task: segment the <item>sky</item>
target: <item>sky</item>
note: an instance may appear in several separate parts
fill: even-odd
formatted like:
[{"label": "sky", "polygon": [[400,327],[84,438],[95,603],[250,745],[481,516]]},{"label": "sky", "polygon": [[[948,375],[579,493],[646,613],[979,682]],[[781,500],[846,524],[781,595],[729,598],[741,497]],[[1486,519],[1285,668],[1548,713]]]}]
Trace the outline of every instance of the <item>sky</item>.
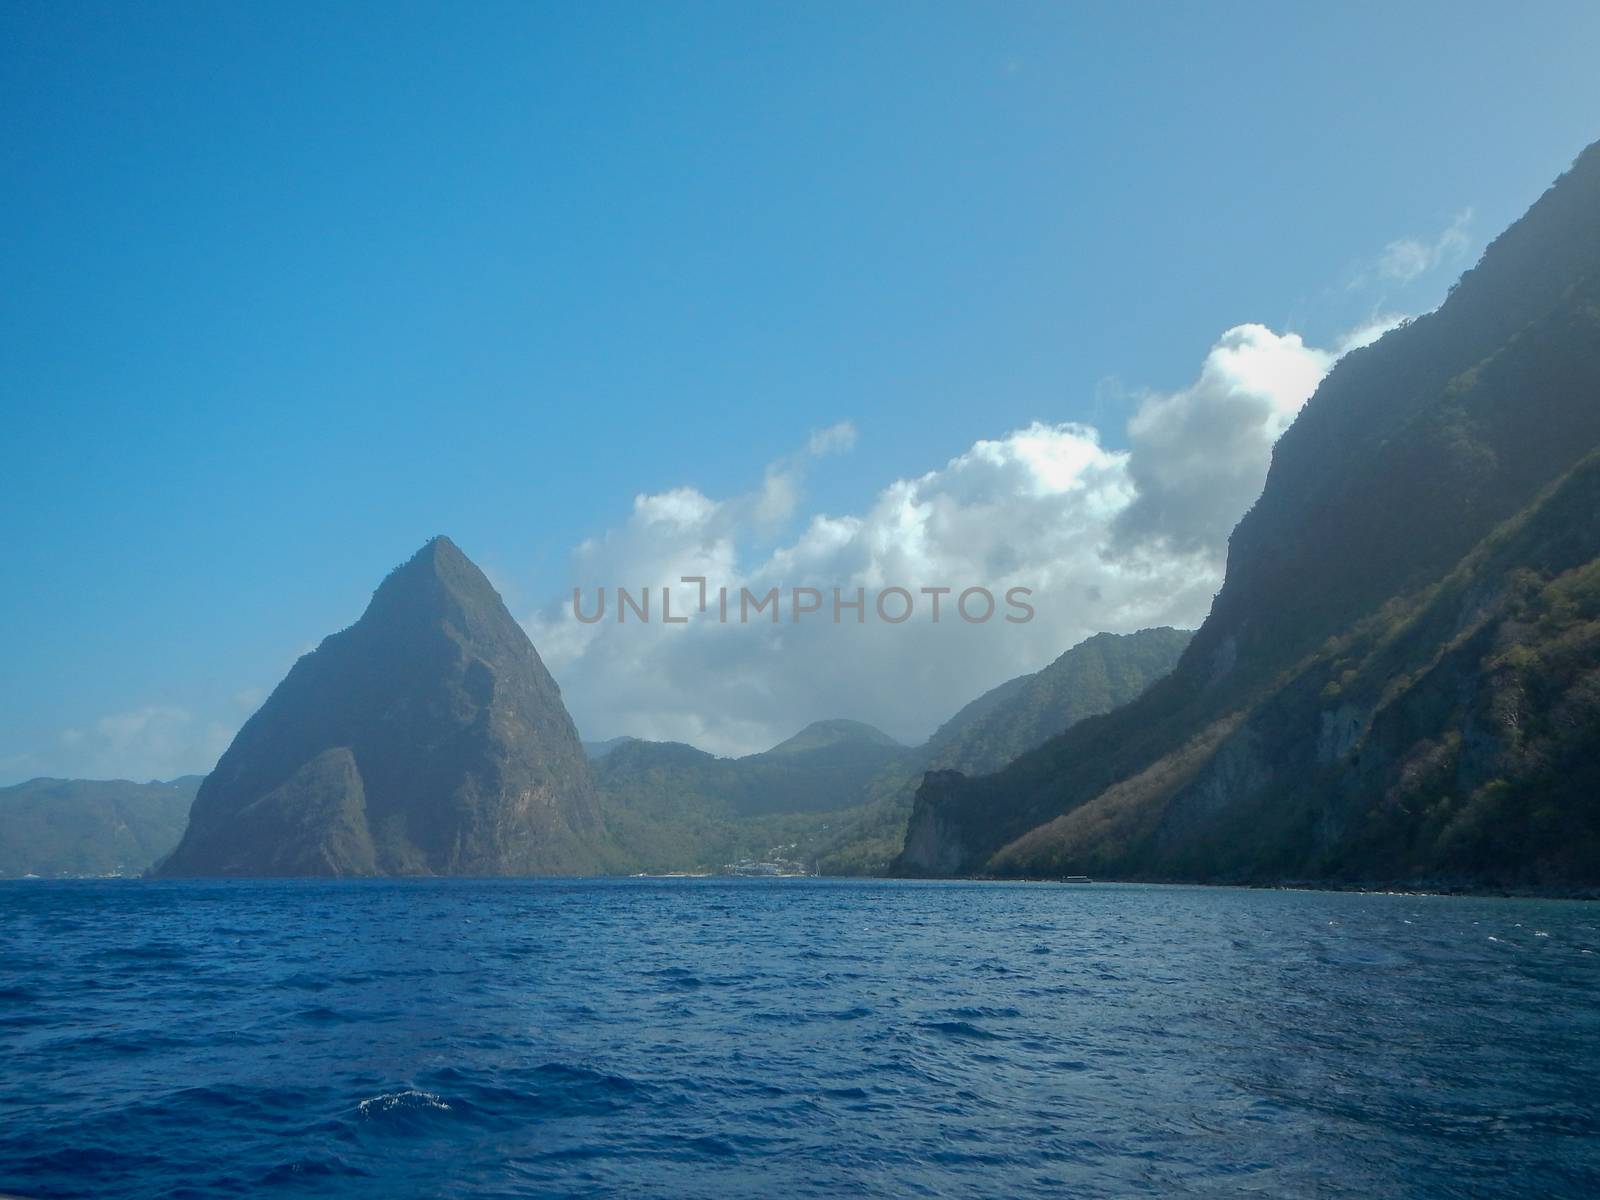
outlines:
[{"label": "sky", "polygon": [[[816,718],[853,716],[914,742],[984,688],[1045,663],[1090,632],[1200,622],[1221,579],[1227,532],[1259,491],[1275,439],[1340,354],[1441,301],[1451,282],[1600,132],[1596,5],[607,4],[12,5],[0,7],[0,402],[3,406],[0,784],[40,775],[153,778],[206,770],[297,656],[356,619],[384,573],[442,531],[485,568],[555,674],[584,737],[676,737],[725,754],[762,749]],[[582,625],[571,619],[571,588],[661,587],[688,573],[749,587],[1029,586],[1037,617],[1026,624]]]}]

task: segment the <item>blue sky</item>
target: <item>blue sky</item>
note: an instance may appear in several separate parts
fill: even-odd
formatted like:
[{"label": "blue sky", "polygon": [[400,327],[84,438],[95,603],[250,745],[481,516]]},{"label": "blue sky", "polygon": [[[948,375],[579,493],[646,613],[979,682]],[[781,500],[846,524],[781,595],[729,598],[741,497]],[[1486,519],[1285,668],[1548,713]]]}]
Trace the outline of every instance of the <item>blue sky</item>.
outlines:
[{"label": "blue sky", "polygon": [[[1328,349],[1369,319],[1430,308],[1488,238],[1516,217],[1600,130],[1599,9],[1590,4],[1488,5],[117,5],[27,3],[0,9],[3,260],[0,383],[7,433],[0,493],[8,534],[0,608],[7,685],[0,695],[0,783],[40,774],[149,774],[200,769],[299,652],[357,616],[378,579],[435,532],[447,532],[490,572],[518,615],[547,634],[551,599],[583,579],[582,542],[623,546],[638,494],[749,495],[819,429],[848,421],[855,448],[806,459],[784,527],[737,526],[748,559],[794,543],[818,514],[868,514],[887,489],[1033,423],[1087,422],[1116,451],[1144,398],[1187,394],[1224,332],[1247,321]],[[600,689],[573,706],[586,734],[679,732],[733,750],[770,732],[621,713]],[[937,703],[951,711],[995,679],[955,664]],[[890,712],[887,698],[862,715],[912,737],[933,711]],[[582,653],[552,654],[570,696]],[[1042,640],[1013,656],[1021,664],[1065,648]],[[828,706],[825,679],[794,720]]]}]

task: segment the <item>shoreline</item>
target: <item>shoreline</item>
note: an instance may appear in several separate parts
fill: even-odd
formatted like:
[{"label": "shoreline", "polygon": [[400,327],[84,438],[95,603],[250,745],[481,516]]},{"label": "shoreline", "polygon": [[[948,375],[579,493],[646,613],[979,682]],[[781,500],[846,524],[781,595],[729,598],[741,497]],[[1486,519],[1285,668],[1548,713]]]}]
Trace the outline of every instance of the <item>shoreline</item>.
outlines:
[{"label": "shoreline", "polygon": [[1202,880],[1175,878],[1120,878],[1048,876],[1017,876],[983,875],[940,876],[895,875],[875,877],[929,882],[952,881],[1013,883],[1051,883],[1087,886],[1098,884],[1217,888],[1228,888],[1257,891],[1322,892],[1404,896],[1466,898],[1600,901],[1600,885],[1518,885],[1436,880],[1354,881],[1320,880]]},{"label": "shoreline", "polygon": [[1180,887],[1459,898],[1600,901],[1600,885],[1514,885],[1434,880],[1352,881],[1290,880],[1269,881],[1041,876],[961,875],[937,876],[907,875],[812,875],[792,874],[750,875],[716,872],[668,872],[591,875],[496,875],[230,876],[152,877],[148,874],[20,876],[0,877],[0,884],[91,882],[192,882],[231,883],[268,881],[307,882],[447,881],[510,882],[520,880],[581,881],[661,881],[674,879],[875,881],[879,882],[1033,884],[1090,887],[1099,885]]}]

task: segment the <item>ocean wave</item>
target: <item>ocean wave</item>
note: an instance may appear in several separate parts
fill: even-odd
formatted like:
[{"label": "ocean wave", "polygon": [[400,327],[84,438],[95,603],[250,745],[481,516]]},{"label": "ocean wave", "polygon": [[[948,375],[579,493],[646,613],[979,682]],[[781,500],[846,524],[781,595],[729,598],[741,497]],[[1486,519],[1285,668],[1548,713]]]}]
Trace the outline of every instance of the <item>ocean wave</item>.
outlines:
[{"label": "ocean wave", "polygon": [[983,1028],[969,1021],[962,1020],[921,1022],[921,1028],[952,1038],[989,1041],[1002,1040],[1004,1036]]},{"label": "ocean wave", "polygon": [[[80,889],[7,895],[0,944],[0,1193],[149,1200],[216,1200],[253,1194],[329,1198],[784,1194],[798,1200],[924,1196],[1178,1195],[1369,1196],[1488,1194],[1588,1200],[1600,1175],[1600,1105],[1587,1079],[1600,1019],[1584,1000],[1600,983],[1594,906],[1437,899],[1415,925],[1416,900],[1173,888],[1111,893],[840,884],[737,888],[739,920],[708,920],[702,881],[635,891],[613,883],[348,881]],[[98,917],[57,938],[44,935],[41,912],[73,894]],[[1493,929],[1527,947],[1521,954],[1486,940]],[[1060,938],[1050,958],[1030,948]]]},{"label": "ocean wave", "polygon": [[363,1100],[358,1103],[358,1111],[364,1117],[374,1117],[396,1112],[407,1112],[433,1110],[450,1111],[451,1105],[438,1094],[418,1089],[407,1088],[399,1091],[384,1093]]}]

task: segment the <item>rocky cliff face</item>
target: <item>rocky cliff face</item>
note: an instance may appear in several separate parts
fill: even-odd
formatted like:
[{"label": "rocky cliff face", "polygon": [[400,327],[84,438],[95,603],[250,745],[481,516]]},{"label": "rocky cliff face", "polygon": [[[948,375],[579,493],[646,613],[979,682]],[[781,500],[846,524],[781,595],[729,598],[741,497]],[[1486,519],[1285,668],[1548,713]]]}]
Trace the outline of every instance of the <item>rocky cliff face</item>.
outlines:
[{"label": "rocky cliff face", "polygon": [[1232,535],[1226,585],[1176,671],[1132,705],[1078,726],[992,777],[931,779],[919,795],[899,870],[908,873],[1092,874],[1185,879],[1419,880],[1528,886],[1588,886],[1600,881],[1600,825],[1592,779],[1600,647],[1595,575],[1600,536],[1592,518],[1600,493],[1593,451],[1600,440],[1600,150],[1592,146],[1523,219],[1499,238],[1440,308],[1340,362],[1278,445],[1263,497]]},{"label": "rocky cliff face", "polygon": [[1246,882],[1272,880],[1493,886],[1528,890],[1590,888],[1600,885],[1600,526],[1600,451],[1568,473],[1525,512],[1497,529],[1440,583],[1367,619],[1311,657],[1245,713],[1209,728],[1210,746],[1187,773],[1170,769],[1181,756],[1167,756],[1157,772],[1126,781],[1001,848],[990,859],[994,870],[1017,874],[1097,873]]},{"label": "rocky cliff face", "polygon": [[242,730],[198,791],[183,840],[155,872],[164,875],[483,875],[584,873],[601,867],[604,835],[585,756],[554,681],[482,572],[448,538],[438,537],[388,576],[359,621],[304,656]]},{"label": "rocky cliff face", "polygon": [[908,822],[920,784],[933,796],[947,786],[962,789],[970,775],[994,772],[1082,720],[1108,712],[1132,700],[1173,670],[1193,632],[1162,627],[1121,635],[1099,633],[1072,647],[1040,671],[1007,681],[965,705],[902,763],[880,773],[867,788],[867,807],[857,818],[840,823],[818,854],[819,869],[828,874],[882,874],[904,846],[906,858],[930,863],[930,873],[956,873],[971,852],[959,829],[934,820],[917,826],[913,844],[906,841]]}]

